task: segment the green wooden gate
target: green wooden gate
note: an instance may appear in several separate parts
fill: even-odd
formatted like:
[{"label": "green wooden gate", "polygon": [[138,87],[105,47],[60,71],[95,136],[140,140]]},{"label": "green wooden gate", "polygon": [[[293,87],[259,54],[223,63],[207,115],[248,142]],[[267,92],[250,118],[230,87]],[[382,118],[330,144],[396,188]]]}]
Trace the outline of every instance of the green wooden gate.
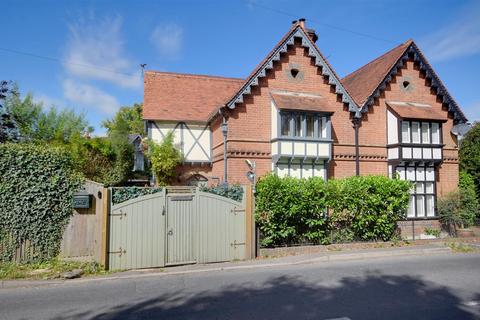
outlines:
[{"label": "green wooden gate", "polygon": [[116,205],[112,205],[109,216],[109,270],[157,267],[193,263],[221,262],[247,258],[246,241],[246,220],[245,201],[239,202],[217,195],[200,191],[196,189],[177,189],[172,188],[156,193],[139,197]]}]

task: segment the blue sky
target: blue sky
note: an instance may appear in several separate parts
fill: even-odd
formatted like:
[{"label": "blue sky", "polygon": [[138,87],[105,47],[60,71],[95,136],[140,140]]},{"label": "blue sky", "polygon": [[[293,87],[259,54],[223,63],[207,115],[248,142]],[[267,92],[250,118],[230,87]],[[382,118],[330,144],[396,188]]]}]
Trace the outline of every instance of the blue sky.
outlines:
[{"label": "blue sky", "polygon": [[438,74],[471,121],[480,119],[480,1],[427,0],[409,1],[378,0],[338,1],[235,0],[227,1],[112,1],[42,1],[2,0],[0,25],[3,31],[0,46],[0,61],[1,79],[17,81],[22,93],[31,92],[37,101],[43,101],[46,106],[52,105],[84,112],[98,134],[102,134],[101,121],[112,116],[120,106],[142,101],[143,89],[140,64],[146,62],[148,70],[195,73],[245,78],[289,29],[292,20],[302,17],[307,19],[307,27],[314,28],[319,36],[318,46],[341,77],[349,73],[409,38],[413,38],[424,52]]}]

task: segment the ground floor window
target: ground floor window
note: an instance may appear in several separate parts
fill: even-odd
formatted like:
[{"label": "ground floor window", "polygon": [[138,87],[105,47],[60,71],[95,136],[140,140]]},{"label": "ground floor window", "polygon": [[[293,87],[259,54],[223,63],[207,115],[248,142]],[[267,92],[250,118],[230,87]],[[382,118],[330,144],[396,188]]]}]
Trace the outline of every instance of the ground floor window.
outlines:
[{"label": "ground floor window", "polygon": [[284,160],[280,159],[274,167],[274,171],[277,175],[281,177],[288,176],[299,178],[321,177],[326,180],[327,179],[325,166],[324,162],[305,161],[294,160],[292,161]]},{"label": "ground floor window", "polygon": [[208,185],[208,179],[205,177],[199,174],[195,174],[191,176],[190,176],[187,181],[187,185],[190,186],[203,187],[207,187]]},{"label": "ground floor window", "polygon": [[407,212],[407,218],[417,218],[434,217],[435,215],[436,188],[435,181],[435,170],[434,166],[416,165],[410,166],[397,166],[396,171],[400,178],[401,179],[408,180],[414,183],[414,188],[411,190],[409,206]]}]

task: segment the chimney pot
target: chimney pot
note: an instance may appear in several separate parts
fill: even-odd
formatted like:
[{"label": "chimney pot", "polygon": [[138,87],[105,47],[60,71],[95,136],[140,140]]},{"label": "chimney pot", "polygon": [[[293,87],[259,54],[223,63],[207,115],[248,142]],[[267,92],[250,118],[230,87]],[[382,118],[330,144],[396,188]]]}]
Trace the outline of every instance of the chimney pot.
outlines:
[{"label": "chimney pot", "polygon": [[297,22],[297,20],[293,20],[292,23],[292,25],[295,25]]},{"label": "chimney pot", "polygon": [[305,28],[305,23],[306,19],[305,18],[301,18],[297,21],[299,21],[301,27],[304,28]]}]

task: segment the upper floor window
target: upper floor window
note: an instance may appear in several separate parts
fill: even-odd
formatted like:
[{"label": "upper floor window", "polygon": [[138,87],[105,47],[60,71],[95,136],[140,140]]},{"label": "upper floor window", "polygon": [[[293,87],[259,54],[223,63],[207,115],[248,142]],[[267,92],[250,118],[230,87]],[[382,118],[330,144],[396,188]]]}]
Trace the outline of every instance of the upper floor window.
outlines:
[{"label": "upper floor window", "polygon": [[424,144],[440,144],[440,140],[441,130],[440,124],[436,122],[430,122],[408,121],[401,121],[401,143]]},{"label": "upper floor window", "polygon": [[327,134],[329,117],[327,116],[313,113],[299,112],[280,112],[280,130],[281,136],[287,137],[304,138],[313,138],[325,139],[329,136]]}]

